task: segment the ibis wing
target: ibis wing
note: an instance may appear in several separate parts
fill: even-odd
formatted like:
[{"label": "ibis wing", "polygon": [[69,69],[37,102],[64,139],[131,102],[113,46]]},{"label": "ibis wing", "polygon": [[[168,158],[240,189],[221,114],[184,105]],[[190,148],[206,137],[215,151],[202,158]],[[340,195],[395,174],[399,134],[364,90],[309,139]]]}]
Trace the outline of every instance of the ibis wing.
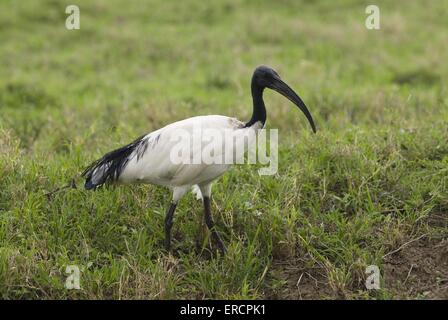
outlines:
[{"label": "ibis wing", "polygon": [[[84,173],[86,177],[86,188],[90,189],[107,182],[118,181],[124,183],[143,182],[169,186],[190,185],[213,179],[228,170],[228,164],[212,165],[203,162],[202,153],[206,146],[214,148],[216,157],[224,150],[223,146],[226,130],[238,130],[245,125],[241,122],[235,119],[223,116],[212,115],[189,118],[172,124],[141,137],[130,144],[109,153],[93,163]],[[221,139],[214,139],[206,136],[211,132],[221,134]]]}]

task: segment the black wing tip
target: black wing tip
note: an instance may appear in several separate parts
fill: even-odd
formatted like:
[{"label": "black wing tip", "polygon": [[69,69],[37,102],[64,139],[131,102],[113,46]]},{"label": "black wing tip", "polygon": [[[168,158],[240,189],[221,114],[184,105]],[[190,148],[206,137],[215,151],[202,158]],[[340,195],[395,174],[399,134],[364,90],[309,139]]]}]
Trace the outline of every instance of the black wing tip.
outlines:
[{"label": "black wing tip", "polygon": [[98,163],[100,161],[96,160],[98,161],[95,161],[86,167],[82,173],[81,172],[81,177],[84,177],[86,180],[84,186],[85,189],[87,190],[91,190],[95,188],[97,186],[93,184],[91,180],[92,178],[92,172],[94,168]]},{"label": "black wing tip", "polygon": [[86,181],[84,186],[86,190],[91,190],[96,188],[96,184],[95,186],[90,180],[88,180]]},{"label": "black wing tip", "polygon": [[[101,159],[95,161],[85,168],[82,176],[86,178],[86,181],[84,186],[86,190],[90,190],[95,189],[103,184],[113,182],[118,180],[118,178],[126,166],[128,162],[133,156],[137,155],[137,161],[141,158],[146,151],[148,146],[148,139],[144,139],[147,135],[143,135],[129,144],[105,154]],[[156,139],[156,143],[160,137],[160,133]]]}]

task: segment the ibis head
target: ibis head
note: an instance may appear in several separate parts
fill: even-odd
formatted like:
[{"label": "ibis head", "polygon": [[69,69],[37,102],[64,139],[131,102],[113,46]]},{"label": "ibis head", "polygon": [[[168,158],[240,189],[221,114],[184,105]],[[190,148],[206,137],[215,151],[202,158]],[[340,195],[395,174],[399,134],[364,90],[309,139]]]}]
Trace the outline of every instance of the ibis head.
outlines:
[{"label": "ibis head", "polygon": [[[305,104],[295,91],[288,86],[280,77],[278,73],[273,69],[267,66],[260,66],[255,69],[252,79],[252,92],[254,100],[254,108],[257,103],[259,108],[264,108],[264,103],[262,103],[262,99],[261,95],[265,87],[275,91],[279,93],[288,99],[296,105],[304,114],[308,120],[312,128],[313,132],[316,132],[316,128],[311,114]],[[265,111],[264,113],[264,120],[265,118]]]}]

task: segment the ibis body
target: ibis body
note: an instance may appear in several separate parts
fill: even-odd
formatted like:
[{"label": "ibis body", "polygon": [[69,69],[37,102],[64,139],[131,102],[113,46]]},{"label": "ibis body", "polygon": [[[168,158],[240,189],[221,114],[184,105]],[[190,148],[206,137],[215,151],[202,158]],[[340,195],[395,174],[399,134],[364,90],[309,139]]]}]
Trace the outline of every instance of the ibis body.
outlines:
[{"label": "ibis body", "polygon": [[[215,229],[210,207],[211,188],[213,181],[230,169],[231,164],[224,161],[211,163],[202,161],[173,161],[173,155],[176,155],[175,148],[184,147],[189,150],[189,160],[204,149],[204,142],[211,141],[222,145],[214,146],[213,150],[222,150],[224,160],[226,152],[235,153],[239,147],[238,143],[247,143],[247,139],[254,139],[258,129],[263,128],[266,120],[266,111],[263,99],[263,92],[265,88],[270,88],[284,95],[301,109],[309,121],[314,132],[315,126],[312,117],[304,103],[292,89],[281,80],[277,72],[267,66],[259,66],[254,72],[251,83],[253,102],[253,113],[251,119],[247,122],[242,122],[234,118],[218,115],[198,116],[175,122],[157,130],[140,137],[128,145],[110,152],[87,167],[83,174],[86,178],[85,189],[95,189],[103,184],[117,182],[126,184],[133,183],[145,183],[163,186],[171,188],[173,193],[172,201],[167,211],[165,222],[165,247],[169,250],[171,242],[171,230],[174,214],[178,202],[193,186],[198,191],[204,203],[205,221],[221,251],[225,252],[225,247],[219,235]],[[210,132],[223,136],[231,134],[236,138],[230,150],[224,146],[225,139],[213,139]],[[192,147],[192,142],[196,139],[201,142],[197,145]],[[186,138],[180,141],[179,132]],[[178,146],[183,143],[189,146]]]}]

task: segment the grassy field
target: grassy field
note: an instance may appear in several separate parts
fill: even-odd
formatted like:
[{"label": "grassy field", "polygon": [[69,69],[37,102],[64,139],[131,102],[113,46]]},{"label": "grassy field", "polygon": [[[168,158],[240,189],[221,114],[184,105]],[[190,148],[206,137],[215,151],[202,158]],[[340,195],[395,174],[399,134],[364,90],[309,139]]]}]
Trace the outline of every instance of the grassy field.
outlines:
[{"label": "grassy field", "polygon": [[[24,1],[2,0],[0,6],[0,297],[4,299],[87,299],[172,299],[176,298],[269,299],[331,298],[354,299],[423,299],[448,298],[448,90],[447,1],[374,1],[381,8],[381,30],[365,29],[365,8],[372,1],[254,1],[233,0],[208,2],[200,1]],[[276,176],[258,176],[257,166],[236,166],[214,185],[212,202],[216,224],[229,249],[226,257],[211,256],[208,235],[201,226],[202,205],[190,194],[180,203],[174,220],[174,250],[170,255],[163,250],[163,218],[171,196],[166,189],[147,185],[106,187],[94,192],[85,191],[80,174],[85,166],[104,153],[129,142],[140,135],[177,120],[201,114],[224,114],[248,121],[251,113],[250,77],[257,64],[271,65],[303,98],[316,120],[318,133],[313,135],[304,117],[287,100],[272,92],[265,93],[269,128],[279,128],[279,170]],[[76,3],[81,9],[81,29],[70,31],[65,28],[65,6]],[[381,272],[381,290],[365,290],[366,266],[377,265]],[[66,290],[66,265],[77,265],[81,270],[81,290]]]}]

